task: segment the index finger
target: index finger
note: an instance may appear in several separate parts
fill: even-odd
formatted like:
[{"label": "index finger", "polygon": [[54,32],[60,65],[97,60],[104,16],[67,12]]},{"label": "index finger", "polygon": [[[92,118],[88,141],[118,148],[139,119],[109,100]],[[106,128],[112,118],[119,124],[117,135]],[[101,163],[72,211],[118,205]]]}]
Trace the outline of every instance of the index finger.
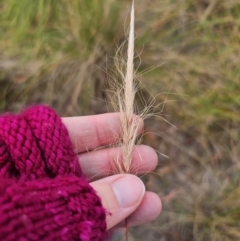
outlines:
[{"label": "index finger", "polygon": [[[107,114],[93,115],[91,116],[73,117],[62,118],[63,124],[67,127],[74,149],[76,153],[80,153],[93,150],[97,148],[113,144],[120,141],[121,137],[121,132],[120,113],[105,113]],[[141,125],[139,132],[141,131],[143,125]]]}]

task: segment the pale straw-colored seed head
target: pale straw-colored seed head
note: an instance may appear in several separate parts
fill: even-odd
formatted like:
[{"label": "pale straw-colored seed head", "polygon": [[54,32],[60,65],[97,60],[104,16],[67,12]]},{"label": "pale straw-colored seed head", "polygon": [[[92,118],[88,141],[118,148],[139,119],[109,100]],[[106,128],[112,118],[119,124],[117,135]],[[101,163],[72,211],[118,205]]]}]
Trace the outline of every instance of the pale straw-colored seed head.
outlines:
[{"label": "pale straw-colored seed head", "polygon": [[115,97],[117,109],[120,113],[121,135],[121,141],[120,145],[122,150],[122,157],[120,161],[120,159],[116,160],[116,172],[121,173],[131,173],[132,154],[136,141],[138,135],[139,129],[142,124],[142,120],[141,117],[136,117],[134,111],[134,104],[135,96],[137,88],[134,78],[134,38],[134,1],[132,4],[128,41],[127,60],[120,56],[121,52],[121,46],[117,51],[117,57],[115,58],[115,62],[117,70],[117,74],[120,78],[120,81],[115,81],[113,85],[113,90]]},{"label": "pale straw-colored seed head", "polygon": [[138,137],[139,132],[143,124],[143,120],[151,116],[152,117],[159,116],[155,112],[159,106],[155,106],[155,100],[154,96],[150,102],[143,99],[144,107],[142,111],[137,111],[137,106],[135,102],[135,97],[140,85],[139,81],[136,78],[134,67],[134,43],[135,39],[134,32],[134,2],[132,3],[128,41],[127,40],[128,45],[126,57],[123,55],[124,43],[118,48],[114,60],[116,70],[111,72],[109,85],[110,83],[109,96],[114,108],[116,111],[120,112],[120,118],[121,132],[117,146],[121,148],[121,154],[112,164],[114,173],[130,173],[137,174],[137,169],[133,170],[132,163],[132,158],[134,147],[141,141]]}]

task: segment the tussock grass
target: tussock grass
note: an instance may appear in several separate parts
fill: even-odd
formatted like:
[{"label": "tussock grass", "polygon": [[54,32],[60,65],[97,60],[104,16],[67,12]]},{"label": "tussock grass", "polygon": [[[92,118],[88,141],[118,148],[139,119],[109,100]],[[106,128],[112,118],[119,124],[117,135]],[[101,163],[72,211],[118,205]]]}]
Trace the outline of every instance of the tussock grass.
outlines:
[{"label": "tussock grass", "polygon": [[[155,66],[159,66],[143,75],[140,79],[152,95],[158,95],[156,100],[159,104],[167,98],[172,101],[165,105],[163,112],[164,117],[179,129],[175,129],[165,123],[152,120],[146,122],[147,129],[162,137],[146,136],[145,141],[154,145],[157,150],[169,156],[169,161],[159,156],[159,165],[154,174],[149,174],[146,178],[147,187],[160,195],[165,203],[162,215],[153,224],[133,229],[135,240],[176,240],[180,241],[227,240],[240,240],[240,193],[239,189],[240,179],[240,112],[240,47],[239,43],[240,29],[240,4],[233,0],[162,0],[135,1],[136,21],[136,52],[140,53],[141,63],[139,72]],[[0,111],[17,110],[28,103],[37,102],[46,102],[54,106],[61,114],[97,113],[106,111],[105,104],[97,100],[105,98],[104,86],[107,76],[100,69],[106,66],[106,55],[114,56],[115,48],[125,37],[123,26],[131,1],[104,0],[72,1],[46,1],[12,0],[6,1],[0,0]],[[114,61],[108,57],[107,65],[111,67]]]},{"label": "tussock grass", "polygon": [[[239,154],[240,122],[239,107],[240,69],[238,65],[240,48],[237,40],[240,32],[239,26],[240,5],[233,1],[165,1],[153,1],[149,4],[143,3],[139,10],[138,18],[141,23],[147,22],[147,27],[140,27],[138,40],[139,50],[144,43],[144,50],[141,56],[143,69],[158,65],[165,61],[164,65],[151,71],[142,78],[142,82],[146,84],[151,93],[167,92],[171,83],[170,98],[178,101],[168,103],[165,107],[165,113],[169,114],[168,120],[180,129],[176,130],[165,126],[152,128],[153,131],[158,133],[164,139],[159,139],[158,149],[166,150],[166,154],[170,156],[170,161],[164,160],[161,164],[168,166],[170,170],[168,174],[162,178],[163,189],[152,188],[166,200],[160,228],[158,220],[155,226],[154,233],[149,233],[149,240],[157,236],[163,236],[168,240],[239,240],[239,199]],[[149,178],[150,186],[157,186],[156,177]],[[165,94],[159,95],[159,101],[164,100]],[[163,168],[159,167],[156,172],[161,174]],[[173,147],[166,147],[164,141]]]},{"label": "tussock grass", "polygon": [[[95,64],[101,65],[105,63],[105,58],[107,53],[111,54],[111,46],[114,46],[113,38],[118,34],[119,11],[121,7],[116,1],[112,0],[68,1],[64,0],[58,1],[52,0],[48,1],[42,0],[35,2],[24,0],[20,2],[15,0],[8,1],[0,1],[0,42],[1,58],[0,68],[8,72],[15,68],[20,69],[25,69],[21,85],[24,90],[19,91],[14,89],[19,96],[17,98],[23,105],[32,101],[37,102],[43,101],[55,106],[59,109],[66,108],[60,112],[64,113],[67,109],[69,113],[78,112],[87,113],[84,111],[90,107],[89,95],[93,95],[94,90],[93,86],[97,70]],[[11,98],[4,101],[9,103],[7,108],[2,102],[2,110],[10,108]],[[11,61],[10,69],[5,65],[6,61]],[[14,82],[10,85],[20,84],[13,78],[10,79]],[[80,99],[80,92],[87,93]],[[34,65],[34,71],[31,71],[32,66],[29,64]],[[79,102],[81,102],[82,109],[79,108]],[[31,96],[34,91],[35,97]]]}]

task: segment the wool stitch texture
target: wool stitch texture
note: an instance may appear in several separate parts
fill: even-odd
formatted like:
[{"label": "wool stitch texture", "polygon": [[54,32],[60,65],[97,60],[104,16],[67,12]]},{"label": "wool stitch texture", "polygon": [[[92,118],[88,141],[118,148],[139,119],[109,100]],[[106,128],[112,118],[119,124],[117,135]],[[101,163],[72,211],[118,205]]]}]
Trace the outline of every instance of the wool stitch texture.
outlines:
[{"label": "wool stitch texture", "polygon": [[106,213],[97,194],[85,179],[81,171],[76,154],[74,153],[67,129],[62,123],[60,117],[50,108],[46,106],[35,106],[24,111],[18,115],[6,114],[0,117],[0,240],[9,241],[18,241],[39,240],[50,241],[55,240],[70,241],[74,240],[85,241],[102,241],[106,236]]}]

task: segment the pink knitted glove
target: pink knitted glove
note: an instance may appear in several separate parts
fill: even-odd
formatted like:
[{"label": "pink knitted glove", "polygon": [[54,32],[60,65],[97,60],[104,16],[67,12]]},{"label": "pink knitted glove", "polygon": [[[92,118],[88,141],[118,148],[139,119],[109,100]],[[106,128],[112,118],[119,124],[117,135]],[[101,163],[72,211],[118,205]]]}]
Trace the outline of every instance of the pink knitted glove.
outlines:
[{"label": "pink knitted glove", "polygon": [[72,149],[71,142],[67,130],[59,118],[53,110],[45,106],[39,106],[28,109],[19,115],[14,115],[6,114],[0,118],[0,240],[12,241],[39,240],[64,240],[99,241],[106,237],[106,225],[105,221],[106,215],[99,198],[95,192],[82,175],[80,167],[78,163],[77,158]]}]

